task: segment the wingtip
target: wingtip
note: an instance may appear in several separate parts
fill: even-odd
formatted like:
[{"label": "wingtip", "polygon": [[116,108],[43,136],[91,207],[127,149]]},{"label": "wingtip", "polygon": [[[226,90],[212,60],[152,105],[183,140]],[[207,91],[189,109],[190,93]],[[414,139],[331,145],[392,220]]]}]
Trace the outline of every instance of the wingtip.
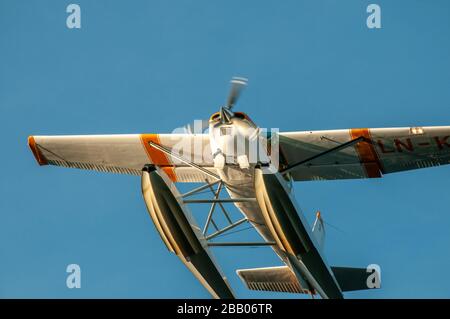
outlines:
[{"label": "wingtip", "polygon": [[30,148],[35,158],[39,165],[46,165],[48,164],[47,161],[44,156],[43,156],[36,143],[34,138],[35,137],[30,135],[28,138],[28,145]]}]

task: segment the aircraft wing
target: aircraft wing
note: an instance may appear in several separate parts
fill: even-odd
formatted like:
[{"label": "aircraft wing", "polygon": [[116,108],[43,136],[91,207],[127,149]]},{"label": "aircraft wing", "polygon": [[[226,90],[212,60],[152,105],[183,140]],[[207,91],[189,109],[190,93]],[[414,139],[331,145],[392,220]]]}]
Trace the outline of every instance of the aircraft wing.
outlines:
[{"label": "aircraft wing", "polygon": [[[195,169],[176,161],[174,158],[155,148],[150,146],[149,141],[171,150],[176,149],[181,153],[182,157],[212,171],[214,170],[212,158],[207,157],[210,152],[208,135],[200,134],[130,134],[126,135],[79,135],[57,136],[32,136],[28,137],[28,143],[39,165],[55,165],[65,167],[135,175],[141,175],[141,171],[145,164],[154,164],[160,166],[174,182],[205,182],[205,175]],[[195,156],[191,150],[201,149]]]},{"label": "aircraft wing", "polygon": [[331,150],[345,143],[363,137],[360,141],[347,147],[333,151],[297,166],[290,171],[293,179],[297,181],[320,180],[352,179],[357,178],[377,178],[385,174],[434,166],[450,164],[450,126],[442,126],[439,127],[373,128],[293,132],[279,133],[280,161],[282,167],[286,167],[309,159],[324,152]]}]

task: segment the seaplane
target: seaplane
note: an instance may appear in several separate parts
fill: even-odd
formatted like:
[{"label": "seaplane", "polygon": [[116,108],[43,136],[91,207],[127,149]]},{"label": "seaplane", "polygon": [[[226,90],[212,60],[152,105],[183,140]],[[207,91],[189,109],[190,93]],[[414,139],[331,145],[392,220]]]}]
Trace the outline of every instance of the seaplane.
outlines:
[{"label": "seaplane", "polygon": [[[331,266],[324,255],[325,229],[322,216],[318,212],[312,228],[294,198],[294,182],[322,181],[348,179],[380,178],[391,173],[450,164],[450,126],[383,128],[357,128],[333,130],[285,132],[260,128],[246,113],[235,111],[234,107],[247,83],[247,79],[235,77],[231,81],[231,88],[226,103],[207,120],[196,121],[183,129],[166,134],[145,134],[29,136],[28,144],[38,164],[125,174],[138,175],[140,179],[143,198],[156,230],[169,251],[177,256],[214,298],[237,298],[212,252],[212,247],[267,246],[280,258],[280,264],[235,271],[249,290],[295,293],[337,299],[343,298],[345,292],[381,287],[373,284],[379,273],[378,268]],[[223,235],[239,228],[243,223],[254,229],[260,241],[222,241]],[[199,208],[199,204],[209,208],[203,228],[198,223],[191,207]],[[193,189],[181,193],[179,183],[194,183]],[[232,218],[226,204],[236,206],[239,218]],[[217,222],[219,214],[226,223],[222,225]]]}]

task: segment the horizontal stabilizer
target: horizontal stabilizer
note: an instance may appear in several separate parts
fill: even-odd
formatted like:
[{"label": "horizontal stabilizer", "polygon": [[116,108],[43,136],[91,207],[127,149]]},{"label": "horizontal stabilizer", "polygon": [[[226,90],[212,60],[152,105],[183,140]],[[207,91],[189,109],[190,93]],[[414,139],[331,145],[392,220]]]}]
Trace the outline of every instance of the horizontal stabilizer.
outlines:
[{"label": "horizontal stabilizer", "polygon": [[[360,268],[340,267],[331,267],[331,268],[340,287],[343,292],[347,291],[364,290],[369,289],[380,288],[379,283],[380,279],[380,275],[377,270],[373,269]],[[378,281],[378,286],[373,282]]]},{"label": "horizontal stabilizer", "polygon": [[236,272],[245,284],[249,290],[271,291],[278,292],[301,293],[308,293],[308,290],[303,290],[293,272],[286,266],[280,266],[276,267],[271,267],[237,270]]}]

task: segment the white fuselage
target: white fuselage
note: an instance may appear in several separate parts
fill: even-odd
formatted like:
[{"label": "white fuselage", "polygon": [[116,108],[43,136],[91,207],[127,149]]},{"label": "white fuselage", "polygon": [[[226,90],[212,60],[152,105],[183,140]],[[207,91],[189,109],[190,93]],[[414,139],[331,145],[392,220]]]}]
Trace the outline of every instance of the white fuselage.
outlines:
[{"label": "white fuselage", "polygon": [[[266,136],[263,136],[259,127],[254,124],[245,114],[238,117],[233,117],[229,123],[225,124],[218,121],[211,120],[209,127],[210,144],[215,166],[220,178],[224,181],[226,189],[231,198],[255,198],[254,175],[255,166],[259,163],[270,163],[270,158],[267,148],[269,144]],[[264,218],[257,202],[236,202],[235,205],[249,221],[266,241],[273,241],[273,237],[264,220]],[[285,258],[283,252],[275,246],[272,246],[276,253],[284,260]]]}]

